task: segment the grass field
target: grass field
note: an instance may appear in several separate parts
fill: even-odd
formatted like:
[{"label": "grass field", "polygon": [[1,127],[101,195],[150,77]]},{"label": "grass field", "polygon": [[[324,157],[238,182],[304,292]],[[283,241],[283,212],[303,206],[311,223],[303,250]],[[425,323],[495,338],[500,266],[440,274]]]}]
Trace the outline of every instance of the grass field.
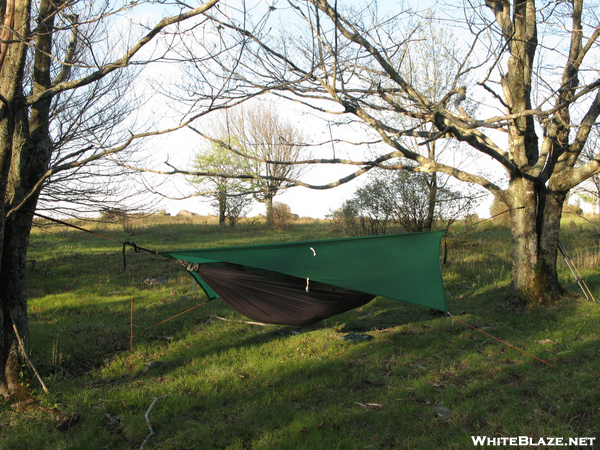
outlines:
[{"label": "grass field", "polygon": [[[600,448],[600,304],[569,296],[557,306],[514,313],[496,308],[510,279],[510,237],[507,229],[487,222],[474,226],[456,226],[448,236],[448,262],[442,267],[450,311],[457,317],[552,364],[554,368],[466,326],[420,307],[380,298],[367,305],[308,328],[252,325],[218,299],[156,326],[152,326],[206,301],[185,271],[169,260],[127,249],[125,270],[120,244],[78,231],[57,226],[34,231],[30,244],[29,303],[32,359],[51,392],[45,395],[35,379],[31,382],[44,406],[79,416],[70,427],[57,428],[58,422],[45,412],[15,413],[5,403],[0,410],[0,449],[140,449],[150,432],[144,415],[157,398],[148,416],[154,433],[145,444],[145,449],[473,449],[472,436],[503,437],[527,436],[534,442],[546,437],[598,437],[594,446],[575,448]],[[282,233],[266,230],[256,222],[221,229],[206,218],[186,219],[139,219],[119,226],[83,225],[121,241],[130,240],[145,248],[164,250],[341,237],[328,221],[305,221]],[[599,238],[594,227],[567,219],[563,225],[562,240],[595,296],[600,297]],[[561,260],[561,280],[567,288],[580,293],[573,277]],[[350,343],[340,338],[351,331],[372,336],[368,342]],[[130,317],[133,300],[133,342],[130,338]]]}]

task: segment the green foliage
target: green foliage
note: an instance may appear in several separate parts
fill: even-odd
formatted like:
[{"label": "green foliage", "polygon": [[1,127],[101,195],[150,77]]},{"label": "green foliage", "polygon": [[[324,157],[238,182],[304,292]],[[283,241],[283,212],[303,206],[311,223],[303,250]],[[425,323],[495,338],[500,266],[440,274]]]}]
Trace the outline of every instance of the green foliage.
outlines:
[{"label": "green foliage", "polygon": [[26,387],[30,387],[30,374],[28,370],[27,364],[23,364],[20,371],[19,372],[18,376],[19,380],[19,383]]},{"label": "green foliage", "polygon": [[[192,177],[191,182],[196,185],[198,195],[214,199],[212,204],[220,218],[220,223],[225,225],[225,220],[232,227],[247,214],[247,209],[252,201],[251,197],[242,194],[251,190],[251,183],[240,179],[232,178],[232,176],[246,172],[247,162],[245,158],[216,143],[212,143],[195,154],[193,162],[193,170],[210,175]],[[237,141],[232,137],[228,137],[224,140],[234,147],[238,146]]]},{"label": "green foliage", "polygon": [[370,235],[385,234],[391,222],[397,224],[406,232],[432,231],[437,223],[441,223],[443,227],[447,227],[460,217],[469,215],[476,203],[476,197],[464,189],[459,191],[440,184],[440,175],[404,170],[383,171],[374,170],[368,182],[362,187],[357,189],[352,198],[344,203],[336,215],[344,223],[345,229],[352,230],[355,234]]},{"label": "green foliage", "polygon": [[511,221],[511,215],[509,206],[503,202],[496,198],[494,200],[490,208],[489,212],[492,219],[496,224],[505,225],[509,225]]},{"label": "green foliage", "polygon": [[577,192],[576,195],[582,200],[586,203],[591,204],[589,205],[596,206],[598,203],[598,199],[596,196],[589,192]]},{"label": "green foliage", "polygon": [[[419,307],[379,298],[367,305],[305,329],[251,325],[218,299],[150,329],[145,329],[205,301],[204,295],[176,263],[143,253],[127,252],[127,269],[123,271],[120,245],[80,232],[59,233],[57,228],[36,230],[31,239],[30,254],[37,262],[28,279],[32,359],[51,392],[39,395],[42,405],[81,415],[81,420],[67,431],[56,431],[57,422],[41,412],[19,414],[0,408],[0,449],[120,449],[139,448],[149,431],[144,416],[154,398],[164,395],[148,414],[155,432],[146,449],[362,449],[366,448],[459,449],[472,448],[471,435],[504,436],[599,436],[600,392],[594,382],[600,372],[600,348],[597,335],[600,305],[570,297],[559,306],[516,314],[494,309],[510,279],[510,233],[508,228],[485,222],[475,227],[454,226],[447,237],[448,257],[443,269],[450,310],[456,317],[555,365],[554,369],[470,328]],[[331,223],[296,224],[294,228],[281,232],[240,224],[234,228],[205,224],[206,217],[185,222],[177,218],[139,219],[136,243],[157,250],[252,244],[339,236]],[[600,277],[597,273],[598,236],[582,221],[564,227],[561,239],[597,298],[600,294]],[[572,291],[578,288],[564,264],[559,264],[561,282]],[[372,336],[368,342],[348,343],[340,338],[351,331]],[[134,339],[130,352],[130,306],[133,298]],[[102,232],[118,239],[121,228],[104,226]],[[447,419],[435,415],[436,406],[451,408]],[[166,284],[144,283],[148,278],[166,278]]]},{"label": "green foliage", "polygon": [[291,228],[294,220],[294,217],[289,206],[285,204],[279,202],[275,202],[272,207],[272,220],[271,227],[276,230],[283,231]]},{"label": "green foliage", "polygon": [[[280,116],[276,109],[260,102],[256,102],[250,107],[239,106],[228,110],[213,123],[211,133],[217,140],[212,142],[208,149],[203,149],[197,156],[194,163],[195,169],[201,172],[208,171],[214,175],[197,178],[193,181],[204,183],[208,180],[215,186],[208,195],[214,196],[221,220],[221,224],[225,222],[225,214],[232,216],[231,226],[236,222],[234,213],[242,210],[250,200],[246,200],[238,194],[249,193],[256,201],[267,204],[267,222],[271,225],[271,206],[274,198],[282,188],[289,186],[290,180],[297,180],[306,168],[302,164],[286,164],[297,162],[304,153],[304,148],[308,141],[301,131],[291,122]],[[234,202],[237,206],[231,210],[226,211],[226,206]],[[241,175],[246,178],[234,178]]]},{"label": "green foliage", "polygon": [[342,213],[349,229],[360,230],[360,234],[367,235],[376,235],[385,234],[387,229],[388,224],[394,217],[395,203],[393,197],[393,191],[383,178],[372,178],[369,183],[357,190],[352,198],[344,203],[342,207]]},{"label": "green foliage", "polygon": [[356,210],[354,202],[347,201],[339,208],[329,212],[327,218],[335,224],[336,228],[342,231],[345,235],[352,236],[361,234],[361,231],[359,227],[358,213]]}]

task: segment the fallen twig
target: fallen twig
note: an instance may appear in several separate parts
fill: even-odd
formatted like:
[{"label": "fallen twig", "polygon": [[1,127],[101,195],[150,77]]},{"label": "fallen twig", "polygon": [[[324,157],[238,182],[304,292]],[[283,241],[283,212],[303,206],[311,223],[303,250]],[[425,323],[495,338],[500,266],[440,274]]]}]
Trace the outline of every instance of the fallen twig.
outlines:
[{"label": "fallen twig", "polygon": [[382,407],[382,405],[377,403],[365,403],[355,402],[353,403],[364,408],[368,410],[371,409],[381,409]]},{"label": "fallen twig", "polygon": [[156,397],[153,401],[148,409],[145,414],[145,419],[147,423],[149,429],[149,433],[145,439],[140,447],[140,450],[144,450],[143,449],[149,440],[150,438],[154,433],[149,417],[149,414],[155,404],[159,399],[167,397],[169,395],[163,395],[165,396]]},{"label": "fallen twig", "polygon": [[247,324],[263,326],[269,326],[272,324],[268,324],[259,322],[245,321],[239,320],[229,319],[214,315],[209,315],[209,317],[224,321],[234,322]]}]

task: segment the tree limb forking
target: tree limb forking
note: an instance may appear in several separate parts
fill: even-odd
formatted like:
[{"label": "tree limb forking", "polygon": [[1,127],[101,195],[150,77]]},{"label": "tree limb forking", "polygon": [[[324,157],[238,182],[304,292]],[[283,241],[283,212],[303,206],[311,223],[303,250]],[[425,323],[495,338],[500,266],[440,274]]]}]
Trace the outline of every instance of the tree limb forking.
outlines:
[{"label": "tree limb forking", "polygon": [[[54,175],[65,171],[72,170],[79,167],[83,167],[93,161],[99,160],[121,152],[128,147],[135,141],[141,139],[153,136],[167,134],[185,127],[189,123],[185,123],[172,128],[162,130],[136,134],[132,134],[124,142],[117,146],[108,149],[102,150],[88,157],[70,162],[63,163],[55,165],[49,168],[17,205],[11,207],[6,213],[6,217],[9,217],[25,205],[39,190],[45,181]],[[63,161],[70,157],[74,157],[78,155],[82,155],[87,151],[93,149],[93,145],[86,148],[78,150],[63,158]]]},{"label": "tree limb forking", "polygon": [[71,73],[71,69],[74,62],[74,58],[78,43],[78,16],[76,14],[68,16],[71,23],[72,31],[71,36],[64,59],[60,73],[52,81],[52,85],[56,85],[62,82],[67,81]]},{"label": "tree limb forking", "polygon": [[356,43],[374,57],[374,58],[390,78],[402,88],[408,95],[422,106],[427,107],[431,106],[429,100],[419,92],[399,74],[375,46],[367,39],[345,18],[339,15],[335,8],[331,7],[327,0],[308,0],[330,17],[338,31],[349,40]]},{"label": "tree limb forking", "polygon": [[187,12],[174,16],[164,18],[156,25],[142,38],[138,41],[119,59],[78,80],[66,81],[61,82],[41,93],[27,97],[26,104],[31,105],[35,103],[54,96],[59,93],[84,86],[99,80],[115,70],[125,67],[129,64],[134,56],[157,35],[164,29],[169,26],[197,16],[203,14],[217,4],[221,0],[208,0],[204,5]]}]

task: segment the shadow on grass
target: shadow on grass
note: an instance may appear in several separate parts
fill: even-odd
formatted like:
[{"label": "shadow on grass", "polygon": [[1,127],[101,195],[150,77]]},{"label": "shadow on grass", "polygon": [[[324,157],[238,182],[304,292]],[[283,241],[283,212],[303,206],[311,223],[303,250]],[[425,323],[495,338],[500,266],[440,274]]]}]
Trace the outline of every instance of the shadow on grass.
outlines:
[{"label": "shadow on grass", "polygon": [[[65,371],[67,381],[55,378],[51,386],[62,403],[69,403],[85,418],[69,435],[81,443],[91,438],[90,429],[97,429],[95,439],[86,443],[87,448],[127,448],[140,446],[147,432],[143,416],[154,397],[166,395],[151,412],[156,431],[151,448],[258,448],[262,449],[335,448],[466,448],[472,445],[470,435],[503,436],[593,436],[598,433],[597,417],[599,394],[591,380],[599,374],[598,358],[600,350],[595,329],[599,315],[597,306],[574,300],[559,307],[517,314],[486,307],[501,291],[486,291],[463,300],[460,307],[469,311],[461,318],[556,365],[553,369],[461,324],[433,315],[426,309],[383,299],[328,320],[328,329],[322,323],[306,331],[285,327],[254,327],[244,323],[211,321],[207,314],[218,314],[234,320],[244,319],[217,301],[145,333],[136,333],[134,353],[135,378],[131,377],[127,353],[104,348],[102,367],[94,367],[94,379]],[[90,326],[84,322],[72,328],[83,332],[70,334],[70,358],[78,345],[91,351],[93,344],[81,335]],[[142,314],[164,317],[191,301],[155,304]],[[371,335],[373,340],[355,344],[342,341],[339,336],[350,329]],[[127,316],[90,315],[90,320],[110,324]],[[436,407],[442,405],[453,411],[447,419],[435,415]],[[47,419],[30,419],[43,430],[49,427]],[[114,430],[106,417],[123,417]],[[41,324],[40,330],[56,329],[56,324]],[[51,442],[63,442],[61,435],[52,435]],[[41,336],[33,327],[34,343]],[[68,320],[59,326],[67,332]],[[102,326],[95,331],[97,337],[102,335]],[[145,371],[143,366],[156,362]]]},{"label": "shadow on grass", "polygon": [[[186,274],[178,268],[169,273],[162,265],[135,257],[135,277],[134,352],[129,354],[129,297],[122,292],[132,288],[127,271],[116,277],[105,270],[104,255],[91,255],[91,267],[82,267],[87,258],[73,259],[65,255],[47,259],[57,280],[47,288],[59,296],[34,298],[31,325],[33,355],[49,377],[50,394],[45,400],[81,414],[82,421],[66,433],[58,433],[49,418],[36,416],[12,417],[12,425],[0,418],[0,448],[58,448],[139,448],[149,430],[143,417],[154,398],[169,395],[157,402],[150,415],[155,432],[147,448],[174,449],[365,449],[461,449],[473,447],[470,436],[598,436],[600,353],[597,329],[600,306],[572,298],[552,308],[517,313],[495,309],[504,291],[482,262],[492,258],[492,267],[506,263],[501,255],[469,255],[478,251],[478,239],[465,239],[450,288],[449,308],[463,320],[556,366],[548,366],[462,324],[432,314],[427,309],[383,299],[330,319],[304,331],[288,327],[256,327],[242,323],[211,320],[209,314],[245,321],[218,300],[142,333],[144,328],[202,302],[196,292],[190,293]],[[166,273],[171,281],[163,288],[142,288],[143,277]],[[340,339],[349,330],[373,336],[371,341],[350,344]],[[478,238],[494,240],[496,230],[486,230]],[[439,405],[452,410],[446,418],[435,413]],[[120,261],[119,253],[110,260],[116,267]],[[54,272],[68,263],[69,270]]]},{"label": "shadow on grass", "polygon": [[[385,332],[375,333],[375,341],[351,345],[340,342],[337,334],[319,330],[328,345],[342,347],[343,351],[318,359],[323,352],[317,347],[311,357],[287,359],[259,370],[247,364],[216,376],[209,371],[198,371],[198,375],[208,379],[194,388],[173,385],[174,397],[155,418],[167,424],[174,415],[198,424],[199,429],[184,436],[192,442],[211,443],[204,448],[225,448],[237,441],[252,448],[363,448],[372,442],[381,448],[464,448],[470,435],[500,435],[577,436],[599,430],[593,419],[598,395],[593,385],[586,388],[581,385],[590,374],[589,359],[573,359],[570,353],[583,354],[598,350],[596,341],[573,343],[543,355],[558,367],[550,368],[471,330],[438,319],[433,323],[405,323]],[[155,378],[183,377],[191,362],[227,355],[230,367],[235,365],[241,350],[246,354],[278,351],[271,345],[275,340],[294,341],[294,346],[303,344],[300,337],[281,338],[258,331],[253,336],[242,338],[233,345],[213,345],[206,351],[191,350],[179,357],[181,364],[167,364]],[[516,322],[528,330],[501,328],[499,318],[478,314],[475,318],[484,326],[491,318],[507,340],[529,344],[542,335],[552,337],[544,323],[532,323],[524,318]],[[435,416],[435,407],[442,404],[452,409],[453,415],[447,421]],[[575,403],[571,400],[580,395],[582,388],[590,400]],[[534,345],[535,352],[546,353],[544,344]],[[217,367],[226,366],[226,358],[217,360]],[[568,316],[575,312],[574,308],[560,314]],[[553,318],[550,313],[545,319],[551,322]]]}]

